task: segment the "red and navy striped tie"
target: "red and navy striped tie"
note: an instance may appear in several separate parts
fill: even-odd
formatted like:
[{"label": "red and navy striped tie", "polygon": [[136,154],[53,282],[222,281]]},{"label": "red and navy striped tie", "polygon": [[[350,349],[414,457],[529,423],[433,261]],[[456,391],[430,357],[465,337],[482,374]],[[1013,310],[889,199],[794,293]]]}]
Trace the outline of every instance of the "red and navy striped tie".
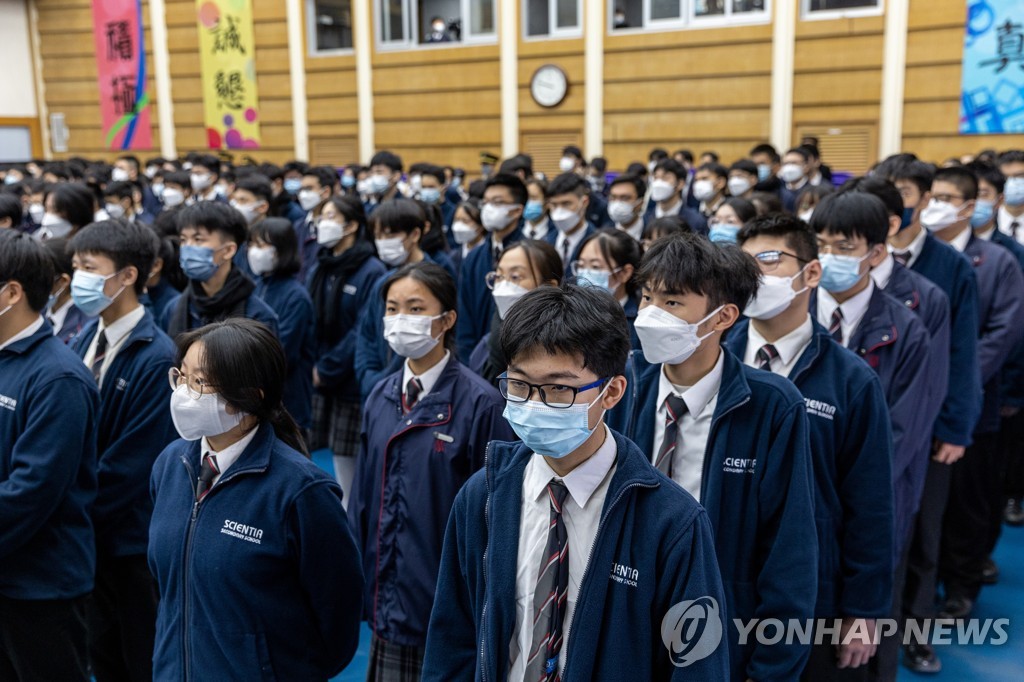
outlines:
[{"label": "red and navy striped tie", "polygon": [[764,344],[756,353],[755,359],[759,364],[759,369],[767,371],[771,371],[770,363],[774,359],[779,357],[779,353],[773,344]]},{"label": "red and navy striped tie", "polygon": [[843,316],[840,308],[838,306],[834,311],[832,315],[829,329],[829,333],[840,345],[843,341],[843,337],[841,325],[843,320]]},{"label": "red and navy striped tie", "polygon": [[665,402],[665,424],[664,437],[655,464],[658,469],[671,478],[672,474],[672,462],[679,438],[678,422],[687,411],[687,406],[683,398],[675,395],[669,395]]},{"label": "red and navy striped tie", "polygon": [[550,504],[550,520],[548,540],[541,563],[538,580],[534,593],[534,615],[532,641],[524,678],[524,682],[556,682],[560,679],[558,660],[562,644],[563,625],[567,607],[567,595],[569,571],[567,534],[562,512],[568,491],[563,482],[552,479],[547,488]]},{"label": "red and navy striped tie", "polygon": [[212,486],[214,479],[220,472],[215,455],[211,453],[204,456],[202,465],[196,488],[197,501],[202,501],[204,497],[208,494]]}]

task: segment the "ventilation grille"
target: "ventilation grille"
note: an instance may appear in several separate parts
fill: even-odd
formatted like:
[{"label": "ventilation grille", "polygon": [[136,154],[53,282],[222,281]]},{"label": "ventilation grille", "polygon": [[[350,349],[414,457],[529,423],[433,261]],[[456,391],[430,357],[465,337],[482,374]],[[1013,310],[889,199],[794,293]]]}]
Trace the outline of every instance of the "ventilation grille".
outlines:
[{"label": "ventilation grille", "polygon": [[532,156],[533,170],[543,172],[549,179],[560,173],[559,163],[564,147],[571,145],[582,146],[582,135],[578,130],[574,131],[526,133],[521,134],[521,152]]},{"label": "ventilation grille", "polygon": [[798,141],[806,136],[818,137],[820,144],[819,149],[823,163],[827,164],[834,171],[861,174],[867,171],[875,159],[877,147],[877,125],[849,125],[840,127],[812,126],[801,126],[797,128],[795,139]]},{"label": "ventilation grille", "polygon": [[317,165],[343,166],[355,163],[358,159],[357,142],[355,138],[315,138],[310,140],[310,164]]}]

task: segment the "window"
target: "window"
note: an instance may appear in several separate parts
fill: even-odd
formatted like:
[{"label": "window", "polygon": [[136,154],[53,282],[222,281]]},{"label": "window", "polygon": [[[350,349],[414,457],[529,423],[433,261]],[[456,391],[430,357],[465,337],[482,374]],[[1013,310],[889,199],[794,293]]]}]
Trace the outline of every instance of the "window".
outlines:
[{"label": "window", "polygon": [[353,47],[352,26],[351,0],[308,0],[307,5],[307,15],[309,22],[309,43],[312,54],[328,53],[343,50],[349,50]]},{"label": "window", "polygon": [[711,25],[733,25],[739,22],[769,22],[768,0],[612,0],[612,18],[611,27],[613,31],[649,28],[675,29]]},{"label": "window", "polygon": [[524,22],[527,37],[572,37],[581,35],[580,18],[582,11],[580,5],[581,0],[527,0],[523,4],[525,13]]},{"label": "window", "polygon": [[424,44],[439,45],[465,43],[493,42],[495,38],[495,0],[375,0],[379,28],[378,37],[379,45],[383,48],[407,48]]},{"label": "window", "polygon": [[878,15],[882,10],[881,0],[802,0],[804,18],[831,18],[849,16]]}]

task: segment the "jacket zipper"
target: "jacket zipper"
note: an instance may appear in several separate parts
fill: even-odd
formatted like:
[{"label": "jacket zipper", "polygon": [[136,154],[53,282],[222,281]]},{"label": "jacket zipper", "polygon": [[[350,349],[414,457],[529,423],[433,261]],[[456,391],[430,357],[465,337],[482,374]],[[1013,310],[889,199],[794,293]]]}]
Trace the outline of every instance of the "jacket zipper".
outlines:
[{"label": "jacket zipper", "polygon": [[722,418],[729,414],[733,411],[746,404],[751,400],[749,395],[740,402],[732,406],[727,410],[721,414],[717,420],[713,420],[705,446],[702,469],[701,490],[701,499],[704,499],[705,495],[704,486],[707,480],[707,476],[709,464],[709,448],[715,434]]},{"label": "jacket zipper", "polygon": [[486,682],[486,663],[485,659],[487,592],[487,554],[491,535],[489,525],[489,508],[491,492],[490,488],[489,463],[489,456],[491,448],[491,441],[488,441],[485,451],[485,479],[487,494],[485,500],[484,516],[487,533],[487,541],[484,548],[482,568],[484,584],[484,602],[482,610],[481,619],[480,658],[481,676],[482,682]]},{"label": "jacket zipper", "polygon": [[[190,592],[189,568],[194,531],[196,525],[200,502],[196,499],[193,505],[186,540],[183,562],[183,581],[184,585],[182,614],[183,616],[182,637],[184,657],[184,678],[186,682],[190,677],[190,651],[188,635]],[[261,473],[265,471],[265,467],[260,469],[239,471],[229,476],[221,478],[214,487],[209,490],[207,497],[213,494],[217,486],[222,486],[231,480],[240,476],[251,473]],[[194,478],[193,471],[185,456],[181,456],[181,460],[187,470],[194,495],[197,498],[197,486],[191,483]]]}]

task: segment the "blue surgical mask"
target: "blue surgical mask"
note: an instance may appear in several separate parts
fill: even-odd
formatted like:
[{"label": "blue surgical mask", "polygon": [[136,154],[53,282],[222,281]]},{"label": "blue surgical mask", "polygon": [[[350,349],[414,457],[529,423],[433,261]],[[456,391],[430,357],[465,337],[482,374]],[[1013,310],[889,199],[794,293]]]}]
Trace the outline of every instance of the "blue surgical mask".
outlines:
[{"label": "blue surgical mask", "polygon": [[869,257],[870,253],[861,257],[826,254],[819,257],[822,268],[821,286],[831,293],[841,293],[850,289],[858,283],[866,273],[860,273],[860,263]]},{"label": "blue surgical mask", "polygon": [[179,262],[183,272],[189,279],[202,282],[208,281],[217,272],[219,265],[214,262],[214,249],[207,247],[191,245],[182,245],[180,249]]},{"label": "blue surgical mask", "polygon": [[716,223],[711,226],[709,233],[709,240],[716,243],[728,243],[735,244],[737,241],[737,236],[741,226],[722,223]]},{"label": "blue surgical mask", "polygon": [[607,271],[591,269],[577,269],[575,274],[580,284],[588,285],[604,289],[610,292],[614,292],[615,288],[610,281],[613,273]]},{"label": "blue surgical mask", "polygon": [[341,184],[343,188],[349,189],[355,187],[356,183],[355,177],[348,175],[343,175],[341,178]]},{"label": "blue surgical mask", "polygon": [[301,190],[301,178],[290,178],[284,180],[283,186],[285,191],[289,194],[294,196]]},{"label": "blue surgical mask", "polygon": [[1018,177],[1006,178],[1004,189],[1004,200],[1006,204],[1015,207],[1024,205],[1024,178]]},{"label": "blue surgical mask", "polygon": [[428,204],[436,204],[440,199],[441,194],[439,189],[435,188],[422,188],[419,192],[419,199]]},{"label": "blue surgical mask", "polygon": [[543,203],[539,201],[528,201],[525,206],[523,215],[525,219],[531,221],[538,220],[543,216],[544,212]]},{"label": "blue surgical mask", "polygon": [[901,218],[901,222],[900,231],[909,227],[912,223],[915,210],[915,207],[904,208]]},{"label": "blue surgical mask", "polygon": [[71,295],[75,305],[87,316],[94,317],[109,307],[125,288],[124,284],[113,297],[108,296],[103,292],[107,280],[116,276],[117,272],[105,276],[80,270],[76,270],[73,276],[71,284]]},{"label": "blue surgical mask", "polygon": [[607,390],[607,384],[595,400],[588,404],[573,405],[567,408],[552,408],[540,401],[507,402],[503,415],[524,444],[536,454],[554,458],[562,458],[572,453],[584,443],[597,428],[589,428],[589,409],[599,401]]},{"label": "blue surgical mask", "polygon": [[67,287],[68,285],[63,286],[57,292],[51,293],[48,298],[47,303],[45,307],[45,311],[50,312],[58,300]]},{"label": "blue surgical mask", "polygon": [[975,204],[974,211],[970,220],[970,224],[972,228],[980,228],[986,225],[992,220],[995,211],[994,202],[982,200],[978,199]]},{"label": "blue surgical mask", "polygon": [[761,164],[757,166],[758,174],[758,178],[759,182],[764,182],[770,177],[772,173],[770,165],[766,164]]}]

